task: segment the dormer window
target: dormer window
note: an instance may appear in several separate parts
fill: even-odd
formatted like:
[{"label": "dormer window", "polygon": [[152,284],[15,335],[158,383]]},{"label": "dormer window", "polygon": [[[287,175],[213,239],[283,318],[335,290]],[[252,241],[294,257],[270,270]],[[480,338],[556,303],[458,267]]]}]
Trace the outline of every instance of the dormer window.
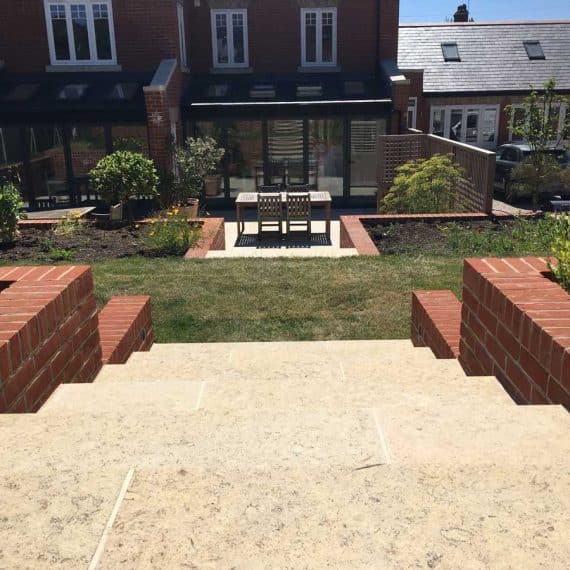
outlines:
[{"label": "dormer window", "polygon": [[213,59],[213,64],[214,68],[245,68],[249,66],[248,57],[248,40],[247,17],[247,10],[243,9],[235,10],[217,10],[211,10],[212,45]]},{"label": "dormer window", "polygon": [[116,64],[116,53],[112,15],[112,8],[111,1],[73,0],[44,0],[51,65],[60,65],[73,64],[78,65],[101,64]]},{"label": "dormer window", "polygon": [[336,8],[308,8],[301,10],[301,14],[302,66],[332,66],[336,65],[337,59],[337,12]]},{"label": "dormer window", "polygon": [[529,60],[545,60],[545,55],[543,49],[539,41],[523,41]]},{"label": "dormer window", "polygon": [[442,46],[443,57],[446,62],[457,62],[461,61],[457,43],[453,42],[443,43]]}]

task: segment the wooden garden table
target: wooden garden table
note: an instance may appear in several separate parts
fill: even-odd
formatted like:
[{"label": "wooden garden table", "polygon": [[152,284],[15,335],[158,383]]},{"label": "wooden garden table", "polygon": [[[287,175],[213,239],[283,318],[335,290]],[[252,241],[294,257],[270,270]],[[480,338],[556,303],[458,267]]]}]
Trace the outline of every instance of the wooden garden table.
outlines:
[{"label": "wooden garden table", "polygon": [[[238,236],[241,236],[245,230],[245,222],[243,218],[243,210],[250,208],[257,208],[257,202],[259,193],[255,192],[240,192],[236,199],[236,218],[238,230]],[[326,191],[310,191],[311,208],[316,207],[322,207],[325,209],[326,229],[326,236],[330,241],[331,235],[331,214],[332,198],[330,193]],[[287,192],[281,192],[281,199],[282,205],[286,204]]]}]

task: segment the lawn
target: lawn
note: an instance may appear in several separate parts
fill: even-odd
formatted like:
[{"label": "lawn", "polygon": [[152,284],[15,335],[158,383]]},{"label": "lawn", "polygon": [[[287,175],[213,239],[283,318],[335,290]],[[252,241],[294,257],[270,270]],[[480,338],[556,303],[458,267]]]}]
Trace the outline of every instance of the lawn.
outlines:
[{"label": "lawn", "polygon": [[314,259],[241,259],[184,261],[176,259],[147,259],[139,257],[101,262],[93,265],[98,299],[101,304],[114,294],[150,294],[153,300],[153,316],[157,342],[273,341],[278,340],[367,339],[410,338],[411,291],[418,289],[450,289],[460,295],[462,262],[460,257],[441,257],[437,258],[397,255],[376,258]]}]

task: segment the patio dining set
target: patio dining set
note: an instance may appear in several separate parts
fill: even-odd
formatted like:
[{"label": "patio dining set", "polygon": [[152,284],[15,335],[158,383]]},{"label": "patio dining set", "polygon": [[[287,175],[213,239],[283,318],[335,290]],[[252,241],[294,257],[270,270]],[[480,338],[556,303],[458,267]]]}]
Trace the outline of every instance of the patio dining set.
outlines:
[{"label": "patio dining set", "polygon": [[332,199],[329,192],[312,190],[308,185],[288,186],[284,191],[280,184],[267,186],[260,186],[257,192],[241,192],[236,199],[236,217],[238,229],[238,237],[243,235],[245,229],[244,210],[249,208],[257,211],[257,237],[261,240],[265,231],[276,231],[281,240],[285,237],[290,238],[296,234],[300,234],[298,227],[303,230],[309,240],[312,234],[312,213],[314,207],[323,207],[325,211],[326,237],[330,242],[331,212]]}]

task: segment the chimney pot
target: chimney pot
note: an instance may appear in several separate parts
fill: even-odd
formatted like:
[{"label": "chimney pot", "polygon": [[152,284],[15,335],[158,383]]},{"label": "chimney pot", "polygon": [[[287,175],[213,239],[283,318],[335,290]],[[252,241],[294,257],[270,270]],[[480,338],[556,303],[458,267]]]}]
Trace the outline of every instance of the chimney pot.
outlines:
[{"label": "chimney pot", "polygon": [[469,12],[466,4],[462,4],[460,5],[459,5],[457,10],[454,15],[454,22],[468,22],[469,20]]}]

